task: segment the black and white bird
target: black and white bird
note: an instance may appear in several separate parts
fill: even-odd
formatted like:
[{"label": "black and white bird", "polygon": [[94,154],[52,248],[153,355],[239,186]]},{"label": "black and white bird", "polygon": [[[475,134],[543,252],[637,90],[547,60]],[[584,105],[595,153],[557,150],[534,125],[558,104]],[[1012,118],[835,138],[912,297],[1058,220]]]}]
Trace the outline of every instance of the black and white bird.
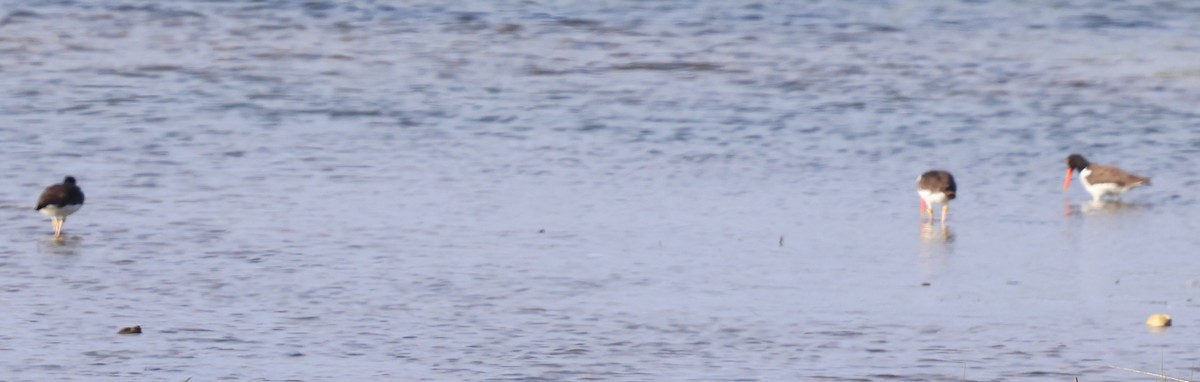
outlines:
[{"label": "black and white bird", "polygon": [[62,183],[47,187],[39,197],[35,210],[51,218],[56,237],[62,237],[62,229],[67,217],[81,208],[84,203],[84,195],[73,176],[66,176]]},{"label": "black and white bird", "polygon": [[1093,202],[1098,202],[1106,195],[1118,196],[1134,188],[1150,184],[1150,179],[1129,173],[1118,167],[1091,163],[1080,154],[1070,154],[1066,161],[1067,167],[1063,188],[1064,192],[1068,190],[1074,172],[1079,172],[1079,178],[1082,185],[1093,197]]},{"label": "black and white bird", "polygon": [[921,199],[921,209],[924,216],[928,216],[930,220],[933,220],[933,204],[940,204],[942,208],[941,222],[945,222],[949,208],[948,203],[956,197],[957,188],[954,178],[949,172],[941,170],[933,170],[923,173],[917,180],[917,184],[918,194]]}]

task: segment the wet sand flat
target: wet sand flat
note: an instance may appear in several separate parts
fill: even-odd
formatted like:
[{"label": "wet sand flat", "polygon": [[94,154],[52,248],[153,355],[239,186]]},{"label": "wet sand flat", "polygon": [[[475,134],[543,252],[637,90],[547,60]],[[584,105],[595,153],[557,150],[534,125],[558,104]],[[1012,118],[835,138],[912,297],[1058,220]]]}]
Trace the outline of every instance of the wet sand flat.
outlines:
[{"label": "wet sand flat", "polygon": [[[0,24],[0,171],[0,200],[0,379],[5,381],[266,380],[958,381],[1128,381],[1142,377],[1107,365],[1192,377],[1197,373],[1199,202],[1200,9],[1185,2],[815,2],[404,2],[396,4],[105,1],[94,3],[10,1]],[[1123,203],[1094,207],[1078,183],[1062,193],[1064,158],[1073,151],[1151,177],[1154,185],[1128,193]],[[78,178],[88,203],[66,223],[67,240],[54,243],[47,219],[31,209],[40,190],[68,174]],[[952,170],[960,188],[946,225],[921,223],[913,178],[932,167]],[[1170,313],[1175,326],[1150,331],[1143,322],[1151,313]],[[117,335],[118,328],[141,325],[140,335]]]}]

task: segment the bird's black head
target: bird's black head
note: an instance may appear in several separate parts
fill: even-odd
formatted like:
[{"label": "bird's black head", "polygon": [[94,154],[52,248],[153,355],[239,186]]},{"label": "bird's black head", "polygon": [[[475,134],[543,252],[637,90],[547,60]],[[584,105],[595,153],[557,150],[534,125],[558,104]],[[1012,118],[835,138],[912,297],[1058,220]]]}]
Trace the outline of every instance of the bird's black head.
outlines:
[{"label": "bird's black head", "polygon": [[69,185],[75,185],[76,183],[76,179],[72,176],[66,176],[64,179],[63,183]]},{"label": "bird's black head", "polygon": [[1069,169],[1076,171],[1080,171],[1086,168],[1090,164],[1082,155],[1078,154],[1072,154],[1068,156],[1066,163],[1067,163]]}]

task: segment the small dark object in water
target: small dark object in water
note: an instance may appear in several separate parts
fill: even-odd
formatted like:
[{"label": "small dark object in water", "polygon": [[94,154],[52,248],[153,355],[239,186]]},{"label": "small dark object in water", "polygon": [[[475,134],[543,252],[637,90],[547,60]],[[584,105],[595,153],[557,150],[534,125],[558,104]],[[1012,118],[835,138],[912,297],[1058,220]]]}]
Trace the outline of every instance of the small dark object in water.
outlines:
[{"label": "small dark object in water", "polygon": [[502,24],[497,28],[497,32],[502,33],[515,33],[520,31],[523,29],[523,25],[507,23],[506,24]]},{"label": "small dark object in water", "polygon": [[120,329],[118,333],[119,334],[140,334],[143,332],[139,324],[138,326],[126,327]]},{"label": "small dark object in water", "polygon": [[922,282],[920,285],[923,287],[927,287],[931,286],[931,283],[929,282]]}]

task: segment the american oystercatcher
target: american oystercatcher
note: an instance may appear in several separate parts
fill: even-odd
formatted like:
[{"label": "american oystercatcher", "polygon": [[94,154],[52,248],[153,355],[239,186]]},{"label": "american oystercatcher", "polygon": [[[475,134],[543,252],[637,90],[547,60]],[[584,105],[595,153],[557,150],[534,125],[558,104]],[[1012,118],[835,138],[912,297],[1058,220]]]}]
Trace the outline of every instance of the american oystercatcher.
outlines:
[{"label": "american oystercatcher", "polygon": [[918,194],[921,199],[921,209],[924,216],[928,216],[931,221],[933,218],[933,204],[941,204],[942,208],[942,214],[941,221],[944,223],[946,219],[948,210],[948,202],[955,198],[957,189],[955,181],[953,177],[949,172],[940,170],[932,170],[926,172],[917,178],[917,184]]},{"label": "american oystercatcher", "polygon": [[1098,202],[1106,195],[1113,195],[1117,196],[1137,187],[1150,184],[1150,179],[1148,178],[1131,174],[1117,167],[1091,163],[1080,154],[1070,154],[1066,162],[1068,167],[1063,185],[1063,192],[1068,190],[1074,172],[1078,171],[1080,175],[1079,180],[1085,188],[1093,197],[1094,201]]},{"label": "american oystercatcher", "polygon": [[56,237],[62,237],[62,228],[67,217],[81,208],[84,202],[84,195],[77,185],[74,177],[67,175],[62,183],[53,185],[46,188],[38,199],[35,210],[47,216],[51,217]]}]

